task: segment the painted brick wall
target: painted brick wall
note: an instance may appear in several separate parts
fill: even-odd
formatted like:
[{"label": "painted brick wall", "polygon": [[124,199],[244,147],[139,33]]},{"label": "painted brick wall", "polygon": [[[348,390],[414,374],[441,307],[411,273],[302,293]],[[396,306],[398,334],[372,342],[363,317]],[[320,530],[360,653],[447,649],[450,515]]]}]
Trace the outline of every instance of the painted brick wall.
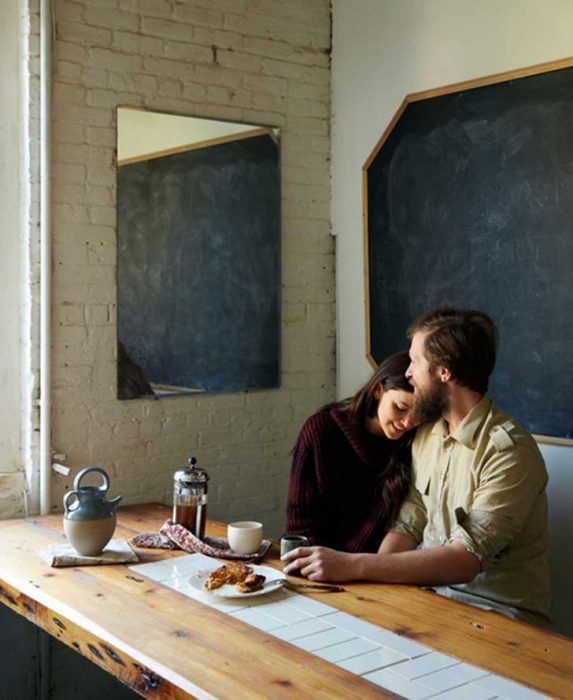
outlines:
[{"label": "painted brick wall", "polygon": [[0,258],[0,274],[3,290],[0,300],[0,325],[2,332],[0,339],[0,382],[3,388],[3,400],[0,406],[0,513],[20,514],[23,504],[22,494],[25,486],[23,473],[19,458],[21,449],[20,428],[21,393],[18,380],[21,368],[21,356],[18,343],[20,331],[19,315],[13,311],[19,308],[20,296],[20,282],[18,273],[21,263],[22,248],[19,238],[19,208],[20,200],[19,183],[22,164],[19,157],[18,144],[22,136],[20,90],[18,78],[19,64],[19,8],[15,2],[11,1],[0,4],[0,59],[2,67],[2,98],[0,102],[0,195],[2,199],[0,206],[0,232],[2,240],[2,248]]},{"label": "painted brick wall", "polygon": [[0,518],[26,516],[28,504],[32,509],[37,501],[38,425],[39,288],[39,137],[39,0],[24,2],[5,0],[0,3],[0,59],[2,67],[2,102],[0,106],[0,278],[3,284],[3,293],[0,302],[0,322],[3,333],[0,343],[1,370],[0,379],[5,389],[0,417]]},{"label": "painted brick wall", "polygon": [[[330,0],[57,0],[55,7],[57,33],[53,101],[54,242],[53,449],[65,453],[73,473],[67,478],[55,475],[53,505],[57,508],[78,467],[101,464],[111,473],[113,494],[122,493],[125,503],[171,500],[172,472],[192,453],[211,474],[210,516],[224,518],[261,518],[271,535],[281,533],[292,443],[305,416],[335,395],[334,243],[330,235],[329,126],[330,96]],[[282,382],[280,390],[224,395],[121,402],[115,399],[115,273],[115,176],[116,106],[129,105],[190,115],[278,126],[281,130],[282,226]]]}]

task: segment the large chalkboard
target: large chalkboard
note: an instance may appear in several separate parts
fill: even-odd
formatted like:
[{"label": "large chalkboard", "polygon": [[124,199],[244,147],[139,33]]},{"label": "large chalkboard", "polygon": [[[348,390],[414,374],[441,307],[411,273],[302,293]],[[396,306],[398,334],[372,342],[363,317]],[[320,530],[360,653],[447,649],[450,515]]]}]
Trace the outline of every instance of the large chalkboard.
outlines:
[{"label": "large chalkboard", "polygon": [[[208,392],[246,390],[279,386],[280,326],[280,193],[278,147],[272,133],[264,134],[124,165],[118,167],[118,339],[130,360],[137,365],[151,384]],[[120,399],[122,382],[119,376]]]},{"label": "large chalkboard", "polygon": [[502,408],[522,422],[532,433],[573,439],[573,68],[565,68],[409,102],[390,133],[365,166],[367,189],[368,300],[371,357],[378,362],[389,353],[408,346],[404,331],[416,315],[441,303],[483,309],[495,319],[500,332],[500,349],[489,392]]}]

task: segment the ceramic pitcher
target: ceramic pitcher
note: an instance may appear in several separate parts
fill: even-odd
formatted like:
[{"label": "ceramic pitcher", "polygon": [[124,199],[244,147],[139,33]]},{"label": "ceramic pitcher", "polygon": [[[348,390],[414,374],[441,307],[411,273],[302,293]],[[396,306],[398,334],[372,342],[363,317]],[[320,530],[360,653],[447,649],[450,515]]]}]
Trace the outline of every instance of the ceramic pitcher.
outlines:
[{"label": "ceramic pitcher", "polygon": [[[110,485],[109,478],[105,470],[99,467],[87,467],[80,471],[75,478],[73,490],[66,493],[63,500],[64,510],[64,531],[69,541],[78,553],[85,556],[98,556],[112,538],[116,525],[116,505],[121,501],[122,497],[118,496],[110,500],[105,497]],[[103,478],[103,486],[81,486],[82,479],[89,473],[100,473]]]}]

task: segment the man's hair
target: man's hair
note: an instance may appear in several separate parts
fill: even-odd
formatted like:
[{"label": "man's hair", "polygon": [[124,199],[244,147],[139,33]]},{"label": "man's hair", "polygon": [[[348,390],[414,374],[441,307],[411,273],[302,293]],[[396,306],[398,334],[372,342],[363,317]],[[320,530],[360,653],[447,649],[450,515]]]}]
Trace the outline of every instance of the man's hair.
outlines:
[{"label": "man's hair", "polygon": [[426,333],[424,348],[426,359],[434,366],[442,365],[448,368],[456,382],[472,390],[483,394],[487,392],[489,377],[495,365],[497,340],[497,330],[493,321],[486,313],[476,310],[461,310],[450,307],[442,306],[418,316],[410,326],[407,332],[409,338],[418,332]]}]

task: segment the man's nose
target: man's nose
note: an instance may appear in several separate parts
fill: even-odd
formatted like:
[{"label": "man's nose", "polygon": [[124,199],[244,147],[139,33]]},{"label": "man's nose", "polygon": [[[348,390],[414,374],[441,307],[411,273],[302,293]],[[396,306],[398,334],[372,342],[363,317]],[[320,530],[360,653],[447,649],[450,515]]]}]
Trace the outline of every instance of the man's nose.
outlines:
[{"label": "man's nose", "polygon": [[408,379],[410,379],[412,376],[411,365],[409,365],[405,373],[405,377]]}]

